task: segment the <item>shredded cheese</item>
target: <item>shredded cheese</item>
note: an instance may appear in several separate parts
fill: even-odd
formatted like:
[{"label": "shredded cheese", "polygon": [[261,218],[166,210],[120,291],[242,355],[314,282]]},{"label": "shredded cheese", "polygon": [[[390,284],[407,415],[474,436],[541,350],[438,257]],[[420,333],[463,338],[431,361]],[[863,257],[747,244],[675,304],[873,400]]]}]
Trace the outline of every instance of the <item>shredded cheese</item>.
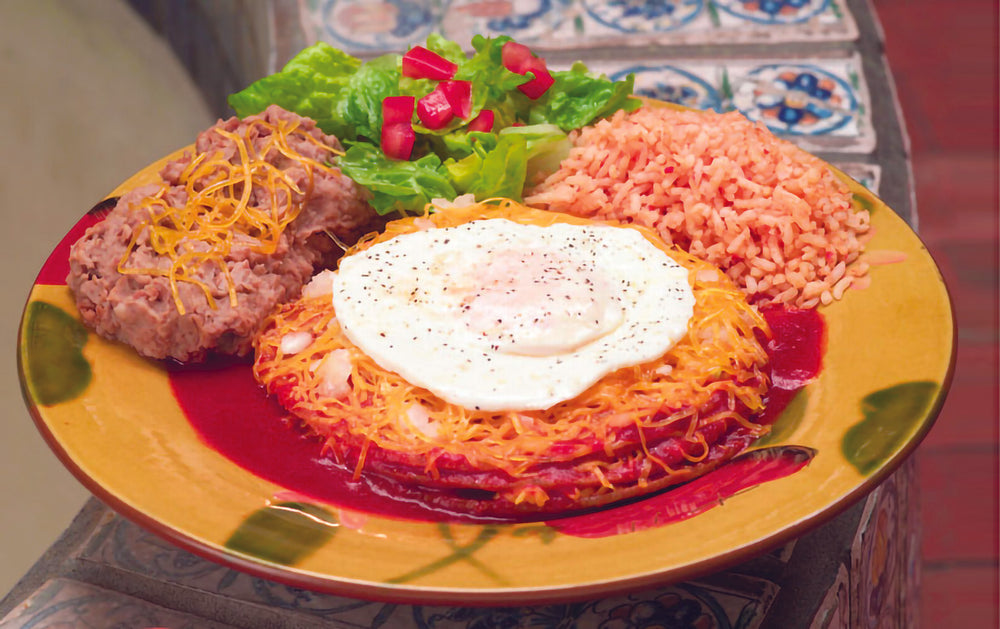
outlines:
[{"label": "shredded cheese", "polygon": [[[210,306],[215,309],[218,289],[203,279],[205,265],[214,265],[222,275],[230,306],[237,306],[237,291],[225,260],[235,245],[244,246],[253,252],[269,255],[276,251],[282,232],[299,214],[302,204],[310,195],[315,171],[333,172],[333,168],[294,150],[287,140],[293,135],[307,140],[332,155],[339,151],[324,144],[302,129],[297,121],[280,120],[273,124],[261,118],[255,118],[242,125],[239,134],[217,127],[208,130],[225,138],[236,153],[231,159],[222,151],[196,153],[178,178],[186,200],[180,207],[171,205],[166,197],[172,186],[164,180],[154,193],[142,199],[134,209],[147,215],[134,231],[128,246],[118,265],[118,273],[168,277],[175,305],[180,314],[187,312],[179,291],[179,283],[189,283],[199,288]],[[307,186],[303,190],[287,171],[270,162],[277,153],[306,171]],[[155,267],[133,264],[135,253],[145,241],[159,257]]]}]

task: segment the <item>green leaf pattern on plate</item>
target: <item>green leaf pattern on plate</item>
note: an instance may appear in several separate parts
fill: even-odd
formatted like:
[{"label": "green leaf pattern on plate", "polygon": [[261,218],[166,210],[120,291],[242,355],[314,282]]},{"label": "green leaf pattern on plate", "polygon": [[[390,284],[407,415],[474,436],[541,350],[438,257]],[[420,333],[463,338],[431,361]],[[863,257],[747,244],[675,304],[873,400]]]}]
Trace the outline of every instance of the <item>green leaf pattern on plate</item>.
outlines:
[{"label": "green leaf pattern on plate", "polygon": [[88,331],[76,318],[57,306],[43,301],[34,301],[28,304],[24,317],[23,342],[21,349],[21,358],[28,392],[35,403],[45,406],[49,406],[72,400],[85,391],[92,379],[92,368],[81,352],[88,339]]},{"label": "green leaf pattern on plate", "polygon": [[910,436],[915,425],[924,418],[940,387],[938,383],[927,381],[914,381],[902,383],[870,393],[861,400],[861,410],[864,418],[845,432],[842,442],[842,452],[849,462],[862,474],[868,474],[883,464]]},{"label": "green leaf pattern on plate", "polygon": [[337,518],[323,507],[311,504],[296,502],[282,502],[269,505],[254,512],[234,531],[225,544],[228,549],[263,559],[270,562],[285,565],[294,565],[330,540],[339,525]]},{"label": "green leaf pattern on plate", "polygon": [[[227,540],[224,546],[231,550],[282,565],[294,565],[330,541],[340,524],[335,516],[322,506],[301,502],[282,502],[258,509],[246,518]],[[501,534],[509,534],[515,537],[536,536],[545,544],[550,543],[558,533],[555,529],[539,524],[515,525],[482,525],[473,539],[463,544],[457,540],[452,525],[445,523],[437,523],[438,532],[450,551],[442,557],[397,577],[388,579],[386,583],[407,583],[438,571],[460,561],[467,562],[500,586],[509,586],[508,581],[473,555]]]},{"label": "green leaf pattern on plate", "polygon": [[469,543],[462,545],[455,539],[450,525],[445,523],[439,523],[438,527],[440,534],[451,550],[448,555],[400,576],[388,580],[389,583],[405,583],[435,572],[458,561],[466,561],[499,585],[504,586],[510,585],[506,580],[478,559],[473,554],[494,538],[504,529],[509,529],[509,526],[482,526],[477,536]]},{"label": "green leaf pattern on plate", "polygon": [[874,212],[877,206],[877,205],[873,197],[869,194],[853,193],[853,203],[856,209],[864,210],[870,212]]}]

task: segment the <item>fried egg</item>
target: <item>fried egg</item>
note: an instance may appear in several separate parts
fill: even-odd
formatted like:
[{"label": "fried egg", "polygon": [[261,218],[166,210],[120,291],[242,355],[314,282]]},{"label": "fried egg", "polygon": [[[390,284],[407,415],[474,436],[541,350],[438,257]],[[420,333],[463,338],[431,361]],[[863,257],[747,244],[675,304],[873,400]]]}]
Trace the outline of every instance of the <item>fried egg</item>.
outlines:
[{"label": "fried egg", "polygon": [[485,219],[451,227],[430,229],[401,235],[344,258],[331,278],[333,310],[346,337],[381,367],[451,403],[476,411],[541,410],[575,397],[608,373],[660,357],[685,335],[695,302],[686,270],[634,229],[597,224],[579,225],[559,223],[548,226],[526,225],[503,219]]}]

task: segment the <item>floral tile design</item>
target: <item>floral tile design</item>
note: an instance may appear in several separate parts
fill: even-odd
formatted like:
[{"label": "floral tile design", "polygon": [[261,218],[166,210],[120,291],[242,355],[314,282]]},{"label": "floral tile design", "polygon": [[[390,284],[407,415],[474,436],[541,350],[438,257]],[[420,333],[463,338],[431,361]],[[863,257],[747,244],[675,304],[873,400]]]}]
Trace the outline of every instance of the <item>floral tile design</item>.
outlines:
[{"label": "floral tile design", "polygon": [[641,629],[649,627],[669,627],[697,629],[721,629],[725,628],[758,629],[778,589],[771,582],[729,574],[723,583],[690,582],[655,590],[588,602],[527,608],[482,608],[412,607],[415,626],[421,629],[470,629],[482,627],[533,627],[552,629],[563,627]]},{"label": "floral tile design", "polygon": [[923,583],[921,546],[924,534],[922,523],[921,502],[922,488],[916,477],[916,461],[912,458],[896,473],[904,482],[900,482],[901,488],[898,496],[901,519],[899,526],[899,534],[905,545],[902,568],[904,579],[904,587],[900,590],[902,614],[900,619],[905,627],[921,627],[921,595]]},{"label": "floral tile design", "polygon": [[[478,608],[398,605],[359,600],[304,590],[251,576],[199,558],[184,551],[120,517],[109,512],[77,552],[76,559],[184,587],[211,593],[236,602],[262,605],[286,613],[289,623],[318,618],[349,626],[373,628],[388,624],[394,628],[443,629],[508,626],[514,625],[544,627],[600,627],[612,623],[624,627],[642,627],[647,618],[671,618],[681,627],[757,629],[779,590],[777,585],[765,579],[726,571],[700,581],[691,581],[645,592],[573,604],[502,608]],[[775,551],[786,559],[787,553]]]},{"label": "floral tile design", "polygon": [[48,581],[0,621],[0,629],[102,629],[118,627],[133,629],[168,627],[172,629],[235,629],[230,626],[210,621],[203,618],[174,611],[125,594],[69,579],[58,578]]},{"label": "floral tile design", "polygon": [[750,60],[728,59],[673,59],[667,62],[650,59],[633,61],[605,60],[590,63],[589,67],[617,80],[634,74],[636,94],[695,108],[723,112],[738,110],[749,119],[764,124],[778,136],[791,140],[809,151],[839,151],[869,153],[876,148],[876,136],[871,117],[870,94],[862,72],[860,55],[804,59],[764,59]]},{"label": "floral tile design", "polygon": [[78,551],[77,560],[101,565],[164,582],[210,593],[225,599],[255,603],[287,613],[291,619],[299,614],[329,618],[360,627],[378,626],[378,619],[391,611],[395,606],[322,594],[261,579],[200,558],[181,549],[110,511],[108,515],[92,533]]},{"label": "floral tile design", "polygon": [[784,43],[800,41],[851,41],[857,36],[857,28],[849,11],[842,0],[685,0],[646,2],[584,0],[578,3],[571,3],[568,13],[574,14],[575,34],[565,28],[554,34],[557,39],[569,40],[574,37],[582,39],[584,45],[702,44],[716,42],[721,35],[733,43]]},{"label": "floral tile design", "polygon": [[918,566],[907,555],[914,551],[914,540],[920,537],[919,525],[910,520],[914,516],[909,513],[913,481],[913,463],[912,459],[871,494],[867,501],[851,552],[851,604],[853,621],[859,625],[864,618],[871,627],[892,626],[905,627],[914,626],[917,598],[910,598],[917,593],[911,584],[916,583]]},{"label": "floral tile design", "polygon": [[300,24],[306,41],[323,40],[359,55],[397,50],[423,41],[434,31],[463,43],[477,33],[488,35],[508,34],[541,50],[573,47],[702,44],[717,42],[721,36],[731,43],[776,43],[830,41],[852,42],[858,35],[857,26],[844,0],[662,0],[639,2],[627,0],[453,0],[308,0],[300,3]]}]

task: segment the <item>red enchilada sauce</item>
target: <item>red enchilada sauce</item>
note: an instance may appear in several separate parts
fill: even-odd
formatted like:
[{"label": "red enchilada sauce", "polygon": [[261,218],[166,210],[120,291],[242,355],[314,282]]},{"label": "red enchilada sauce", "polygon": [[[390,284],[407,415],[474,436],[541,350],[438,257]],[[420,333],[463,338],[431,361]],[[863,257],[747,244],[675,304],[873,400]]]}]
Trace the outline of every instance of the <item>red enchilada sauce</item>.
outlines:
[{"label": "red enchilada sauce", "polygon": [[[422,501],[420,492],[411,487],[375,487],[364,479],[352,480],[352,472],[321,453],[322,441],[309,435],[286,419],[288,413],[268,397],[254,379],[249,365],[244,363],[211,363],[202,366],[170,368],[170,379],[175,397],[194,428],[206,443],[233,462],[259,477],[320,502],[383,516],[416,520],[482,522],[491,520],[462,514],[444,513],[429,507]],[[770,308],[763,311],[773,333],[767,348],[771,359],[773,385],[761,423],[773,423],[797,391],[817,376],[820,371],[824,339],[824,325],[821,315],[814,310],[797,310]],[[795,471],[799,466],[782,473],[778,471],[758,476],[762,482]],[[669,489],[660,499],[669,498]]]}]

